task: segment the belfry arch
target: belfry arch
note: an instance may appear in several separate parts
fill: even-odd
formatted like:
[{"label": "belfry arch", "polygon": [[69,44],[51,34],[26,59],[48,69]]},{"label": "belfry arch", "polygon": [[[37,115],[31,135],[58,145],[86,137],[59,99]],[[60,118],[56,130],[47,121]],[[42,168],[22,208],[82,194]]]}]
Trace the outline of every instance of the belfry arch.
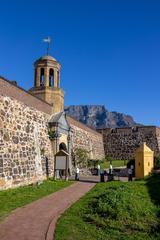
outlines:
[{"label": "belfry arch", "polygon": [[49,86],[52,87],[54,86],[54,69],[50,68],[49,71]]},{"label": "belfry arch", "polygon": [[44,86],[45,85],[44,74],[44,68],[41,68],[40,71],[40,86]]}]

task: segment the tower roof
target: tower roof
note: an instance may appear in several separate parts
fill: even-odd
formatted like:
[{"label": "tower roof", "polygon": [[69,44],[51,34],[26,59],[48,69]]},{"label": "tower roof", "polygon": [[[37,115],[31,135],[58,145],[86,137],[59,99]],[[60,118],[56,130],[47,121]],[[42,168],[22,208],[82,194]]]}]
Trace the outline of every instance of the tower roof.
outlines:
[{"label": "tower roof", "polygon": [[37,64],[46,64],[48,62],[52,64],[55,64],[60,66],[59,62],[53,57],[49,55],[45,55],[41,57],[34,62],[35,66]]},{"label": "tower roof", "polygon": [[47,55],[41,57],[37,60],[39,61],[40,60],[47,60],[56,61],[57,63],[57,61],[54,57]]}]

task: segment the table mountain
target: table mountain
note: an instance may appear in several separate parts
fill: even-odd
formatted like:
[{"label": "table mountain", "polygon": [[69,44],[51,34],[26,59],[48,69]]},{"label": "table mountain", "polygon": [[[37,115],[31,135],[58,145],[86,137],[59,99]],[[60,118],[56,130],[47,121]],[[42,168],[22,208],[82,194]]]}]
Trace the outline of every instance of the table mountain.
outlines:
[{"label": "table mountain", "polygon": [[65,112],[70,116],[87,125],[93,128],[103,128],[110,127],[108,128],[125,127],[130,127],[135,125],[139,125],[134,121],[132,116],[121,113],[115,112],[116,111],[111,112],[106,109],[105,106],[101,105],[81,105],[75,106],[77,105],[73,105],[71,106],[65,107]]}]

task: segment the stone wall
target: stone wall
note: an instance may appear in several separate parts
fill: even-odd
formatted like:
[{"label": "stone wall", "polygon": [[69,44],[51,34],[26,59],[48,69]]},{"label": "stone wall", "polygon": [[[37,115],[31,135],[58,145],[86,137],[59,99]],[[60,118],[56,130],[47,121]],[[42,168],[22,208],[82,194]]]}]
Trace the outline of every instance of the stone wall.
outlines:
[{"label": "stone wall", "polygon": [[[52,106],[37,98],[24,90],[4,79],[0,77],[0,189],[33,183],[46,178],[47,172],[51,176],[53,176],[54,167],[53,144],[48,137],[48,128],[47,123],[52,110]],[[90,151],[90,158],[96,159],[100,159],[104,157],[104,153],[102,135],[94,130],[69,117],[67,118],[73,130],[73,134],[72,138],[73,144],[73,148],[83,148]],[[46,169],[48,164],[48,170]]]},{"label": "stone wall", "polygon": [[118,128],[112,129],[108,128],[99,130],[103,135],[104,147],[106,156],[110,156],[114,158],[115,159],[132,159],[134,158],[135,150],[139,147],[141,143],[146,142],[147,146],[148,146],[153,150],[155,154],[160,154],[160,128],[158,128],[154,126],[142,126],[144,127],[123,128]]},{"label": "stone wall", "polygon": [[[51,149],[51,143],[48,137],[47,122],[49,115],[34,108],[28,106],[21,102],[20,102],[13,98],[6,96],[1,95],[0,98],[0,188],[2,189],[31,183],[36,182],[45,178],[47,170],[52,177],[53,175],[53,157]],[[48,160],[48,170],[47,169],[46,160],[46,156]]]},{"label": "stone wall", "polygon": [[160,153],[160,128],[156,128],[156,133],[157,143],[159,151],[159,155]]},{"label": "stone wall", "polygon": [[72,141],[73,143],[73,150],[77,148],[81,148],[86,150],[89,151],[89,155],[90,159],[100,159],[104,158],[104,148],[102,134],[99,133],[83,124],[70,117],[67,117],[67,119],[71,126],[73,131]]}]

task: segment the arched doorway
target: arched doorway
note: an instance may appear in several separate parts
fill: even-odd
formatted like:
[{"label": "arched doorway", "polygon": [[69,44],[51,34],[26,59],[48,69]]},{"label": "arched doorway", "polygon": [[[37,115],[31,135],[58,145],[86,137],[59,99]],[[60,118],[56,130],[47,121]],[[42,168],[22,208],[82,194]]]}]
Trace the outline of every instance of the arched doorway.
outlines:
[{"label": "arched doorway", "polygon": [[[59,151],[62,150],[66,152],[67,152],[67,147],[65,143],[63,142],[62,141],[59,145]],[[65,170],[59,170],[59,174],[60,178],[63,178],[64,177],[66,173],[65,174]]]},{"label": "arched doorway", "polygon": [[59,150],[62,150],[67,151],[67,147],[65,143],[63,142],[59,144]]}]

